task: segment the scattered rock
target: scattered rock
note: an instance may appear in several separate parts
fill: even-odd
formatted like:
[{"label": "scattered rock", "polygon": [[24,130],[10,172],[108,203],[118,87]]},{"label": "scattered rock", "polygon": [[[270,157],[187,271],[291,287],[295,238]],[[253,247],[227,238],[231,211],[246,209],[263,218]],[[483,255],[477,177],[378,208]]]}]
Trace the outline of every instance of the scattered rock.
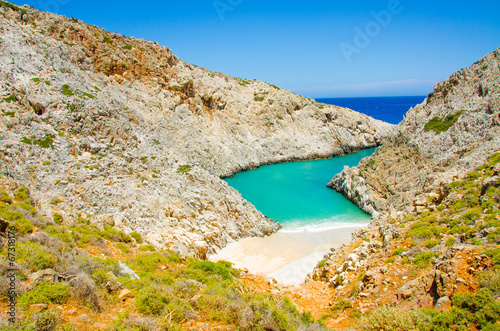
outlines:
[{"label": "scattered rock", "polygon": [[123,289],[120,293],[119,295],[119,299],[123,301],[134,298],[135,296],[131,291],[127,289]]}]

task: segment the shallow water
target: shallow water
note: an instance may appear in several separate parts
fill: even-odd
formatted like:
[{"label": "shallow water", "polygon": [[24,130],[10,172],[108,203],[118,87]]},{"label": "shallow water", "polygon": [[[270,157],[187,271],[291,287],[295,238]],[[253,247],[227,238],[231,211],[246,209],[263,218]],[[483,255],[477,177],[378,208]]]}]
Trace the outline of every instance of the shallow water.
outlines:
[{"label": "shallow water", "polygon": [[232,243],[211,258],[212,261],[223,260],[232,262],[236,268],[246,268],[252,273],[262,273],[285,285],[301,284],[327,251],[349,241],[354,230],[369,223],[370,217],[340,194],[325,186],[334,175],[342,171],[344,166],[356,166],[362,158],[373,154],[374,148],[357,153],[325,160],[308,161],[270,165],[241,173],[225,180],[232,186],[240,191],[244,198],[251,202],[264,214],[282,224],[283,228],[273,235],[263,238],[248,238]]},{"label": "shallow water", "polygon": [[370,220],[370,216],[366,214],[340,194],[325,186],[334,175],[342,171],[344,166],[356,166],[362,158],[372,155],[374,148],[356,153],[324,160],[316,160],[267,165],[260,168],[239,173],[232,177],[225,179],[229,185],[235,188],[262,213],[283,225],[282,231],[289,232],[319,232],[335,228],[357,226],[367,224]]}]

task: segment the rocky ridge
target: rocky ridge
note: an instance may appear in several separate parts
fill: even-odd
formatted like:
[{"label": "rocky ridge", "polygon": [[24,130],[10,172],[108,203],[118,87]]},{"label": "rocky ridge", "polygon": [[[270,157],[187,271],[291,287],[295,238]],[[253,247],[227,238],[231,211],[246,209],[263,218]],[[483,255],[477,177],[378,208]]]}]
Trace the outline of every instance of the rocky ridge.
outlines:
[{"label": "rocky ridge", "polygon": [[335,313],[331,315],[330,324],[343,328],[357,324],[360,330],[374,330],[383,327],[387,329],[405,329],[436,330],[466,327],[481,329],[497,328],[500,311],[498,284],[499,280],[500,172],[500,48],[469,67],[454,74],[447,80],[436,85],[435,89],[422,104],[410,110],[383,145],[377,149],[373,156],[363,159],[357,167],[346,168],[327,185],[342,193],[375,218],[368,227],[354,233],[352,242],[326,255],[310,276],[310,280],[326,282],[335,290],[330,304]]},{"label": "rocky ridge", "polygon": [[99,227],[107,225],[129,232],[136,231],[157,248],[170,248],[182,253],[192,252],[202,257],[241,237],[267,235],[280,227],[264,216],[219,178],[243,170],[269,163],[331,156],[377,145],[393,127],[347,109],[324,105],[263,82],[236,78],[197,67],[178,59],[170,50],[155,43],[110,33],[77,20],[38,11],[26,6],[21,8],[2,2],[0,9],[0,144],[2,180],[15,187],[28,186],[39,210],[51,218],[56,212],[70,225],[82,218]]},{"label": "rocky ridge", "polygon": [[344,169],[342,173],[335,176],[328,185],[343,194],[367,212],[374,215],[389,211],[401,211],[410,212],[423,208],[431,192],[454,177],[463,175],[470,170],[482,164],[493,153],[499,149],[500,143],[500,48],[469,67],[456,72],[447,80],[437,84],[434,90],[423,103],[408,111],[403,121],[395,128],[394,133],[374,155],[363,160],[357,167]]}]

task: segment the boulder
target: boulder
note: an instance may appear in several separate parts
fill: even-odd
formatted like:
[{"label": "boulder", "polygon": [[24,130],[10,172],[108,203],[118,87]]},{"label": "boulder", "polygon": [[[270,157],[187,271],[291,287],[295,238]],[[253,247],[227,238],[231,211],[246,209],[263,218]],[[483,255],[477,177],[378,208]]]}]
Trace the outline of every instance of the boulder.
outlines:
[{"label": "boulder", "polygon": [[135,296],[131,291],[127,289],[123,289],[120,293],[119,295],[119,299],[123,301],[134,298]]}]

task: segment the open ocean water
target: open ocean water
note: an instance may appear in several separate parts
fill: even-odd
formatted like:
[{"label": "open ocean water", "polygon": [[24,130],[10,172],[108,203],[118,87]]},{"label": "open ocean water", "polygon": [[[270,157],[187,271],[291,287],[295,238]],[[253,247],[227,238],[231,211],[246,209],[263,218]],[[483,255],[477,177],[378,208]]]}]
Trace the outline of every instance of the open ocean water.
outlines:
[{"label": "open ocean water", "polygon": [[372,117],[392,124],[397,124],[403,120],[404,116],[409,109],[421,103],[425,100],[426,96],[410,96],[406,97],[376,97],[354,98],[334,98],[316,99],[318,102],[335,105],[348,108],[363,113]]}]

